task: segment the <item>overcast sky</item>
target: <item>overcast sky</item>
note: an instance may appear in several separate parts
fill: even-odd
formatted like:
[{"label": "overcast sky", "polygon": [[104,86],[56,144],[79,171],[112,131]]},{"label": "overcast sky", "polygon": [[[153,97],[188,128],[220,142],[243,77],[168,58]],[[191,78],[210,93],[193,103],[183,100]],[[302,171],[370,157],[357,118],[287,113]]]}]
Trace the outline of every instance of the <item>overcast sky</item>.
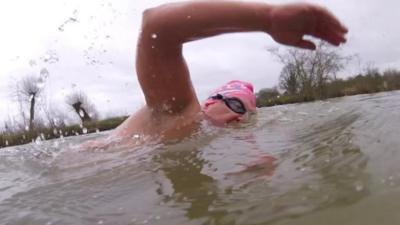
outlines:
[{"label": "overcast sky", "polygon": [[[153,0],[41,0],[14,0],[0,2],[0,25],[1,29],[0,44],[0,125],[2,120],[17,113],[18,106],[11,96],[12,88],[19,79],[28,74],[38,75],[45,69],[50,73],[45,83],[45,94],[41,101],[49,106],[65,109],[65,96],[75,90],[84,90],[103,116],[130,114],[145,102],[138,84],[134,67],[136,43],[142,12],[146,8],[173,1]],[[203,99],[216,87],[232,79],[242,79],[255,83],[256,90],[277,85],[280,71],[282,67],[265,49],[278,46],[267,34],[257,33],[230,34],[190,43],[185,45],[184,52],[198,96]],[[398,10],[400,6],[400,1],[392,0],[379,1],[375,0],[315,0],[309,1],[324,5],[336,14],[349,28],[348,43],[342,47],[343,54],[358,54],[361,63],[354,62],[338,76],[345,77],[360,72],[365,65],[371,62],[380,69],[400,68],[400,31]],[[276,3],[285,3],[290,1],[271,0],[263,2]]]}]

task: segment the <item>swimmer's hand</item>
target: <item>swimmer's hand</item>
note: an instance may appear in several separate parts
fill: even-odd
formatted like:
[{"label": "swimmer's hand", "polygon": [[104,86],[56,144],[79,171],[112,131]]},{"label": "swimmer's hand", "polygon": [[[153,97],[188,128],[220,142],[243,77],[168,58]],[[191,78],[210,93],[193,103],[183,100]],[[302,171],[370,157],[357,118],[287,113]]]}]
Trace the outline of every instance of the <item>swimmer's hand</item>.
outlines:
[{"label": "swimmer's hand", "polygon": [[312,41],[304,39],[304,35],[309,35],[326,41],[336,46],[346,42],[346,38],[345,36],[348,30],[333,14],[323,7],[311,4],[301,3],[296,4],[276,5],[271,8],[270,15],[270,25],[267,29],[272,38],[279,43],[312,50],[316,49],[316,45]]}]

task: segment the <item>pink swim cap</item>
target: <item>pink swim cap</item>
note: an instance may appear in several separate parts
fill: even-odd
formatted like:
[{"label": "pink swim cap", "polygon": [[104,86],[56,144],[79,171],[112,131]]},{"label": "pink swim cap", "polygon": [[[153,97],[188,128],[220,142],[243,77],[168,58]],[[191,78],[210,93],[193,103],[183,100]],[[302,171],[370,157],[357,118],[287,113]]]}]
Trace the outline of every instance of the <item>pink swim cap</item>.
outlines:
[{"label": "pink swim cap", "polygon": [[217,94],[220,94],[227,97],[236,97],[242,100],[245,105],[247,110],[253,112],[257,111],[256,110],[256,96],[254,93],[254,89],[252,84],[248,82],[236,80],[233,80],[214,91],[211,96],[213,96]]}]

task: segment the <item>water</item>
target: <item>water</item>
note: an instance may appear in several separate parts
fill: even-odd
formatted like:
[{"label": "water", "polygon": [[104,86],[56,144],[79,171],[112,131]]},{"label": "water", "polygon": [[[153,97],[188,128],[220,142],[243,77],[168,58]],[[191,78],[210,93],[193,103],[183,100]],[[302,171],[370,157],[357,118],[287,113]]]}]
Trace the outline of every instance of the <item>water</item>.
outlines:
[{"label": "water", "polygon": [[327,101],[260,109],[256,119],[240,127],[220,128],[206,127],[191,137],[180,142],[159,144],[155,143],[140,145],[143,140],[137,140],[137,145],[111,145],[106,148],[80,150],[74,146],[89,140],[105,137],[108,133],[102,133],[4,149],[0,150],[0,224],[160,224],[164,225],[191,224],[273,224],[281,225],[297,224],[353,224],[367,225],[386,224],[396,224],[400,222],[400,215],[396,212],[400,206],[400,141],[398,129],[400,125],[400,91],[370,95],[364,95],[334,99]]}]

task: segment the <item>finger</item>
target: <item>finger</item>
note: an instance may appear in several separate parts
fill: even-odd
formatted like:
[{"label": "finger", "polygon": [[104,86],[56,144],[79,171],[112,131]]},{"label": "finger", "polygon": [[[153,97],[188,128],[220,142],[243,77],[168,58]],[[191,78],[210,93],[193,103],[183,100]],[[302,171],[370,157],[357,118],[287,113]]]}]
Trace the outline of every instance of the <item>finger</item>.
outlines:
[{"label": "finger", "polygon": [[346,42],[347,40],[345,36],[344,34],[343,36],[343,34],[332,31],[328,31],[326,35],[327,35],[328,42],[329,40],[332,44],[339,45]]},{"label": "finger", "polygon": [[327,9],[323,7],[322,7],[317,10],[317,18],[319,18],[320,24],[320,26],[333,28],[333,29],[337,30],[337,31],[345,34],[348,33],[348,29],[344,24],[340,22],[338,18]]},{"label": "finger", "polygon": [[299,47],[305,49],[314,50],[316,49],[316,45],[312,42],[311,41],[302,39],[302,40],[299,41],[296,45],[296,47]]},{"label": "finger", "polygon": [[342,24],[340,24],[340,28],[341,32],[343,32],[345,34],[349,32],[348,28],[344,25]]},{"label": "finger", "polygon": [[347,41],[344,35],[344,34],[336,32],[338,31],[328,30],[323,30],[319,29],[312,35],[318,38],[322,39],[336,46],[346,42]]},{"label": "finger", "polygon": [[336,20],[335,24],[335,28],[336,28],[338,32],[340,32],[344,34],[348,33],[349,30],[348,29],[345,25],[335,18]]},{"label": "finger", "polygon": [[326,41],[331,44],[337,46],[341,44],[342,43],[342,39],[336,38],[338,37],[327,36],[323,34],[317,34],[313,35],[313,36],[325,41]]}]

